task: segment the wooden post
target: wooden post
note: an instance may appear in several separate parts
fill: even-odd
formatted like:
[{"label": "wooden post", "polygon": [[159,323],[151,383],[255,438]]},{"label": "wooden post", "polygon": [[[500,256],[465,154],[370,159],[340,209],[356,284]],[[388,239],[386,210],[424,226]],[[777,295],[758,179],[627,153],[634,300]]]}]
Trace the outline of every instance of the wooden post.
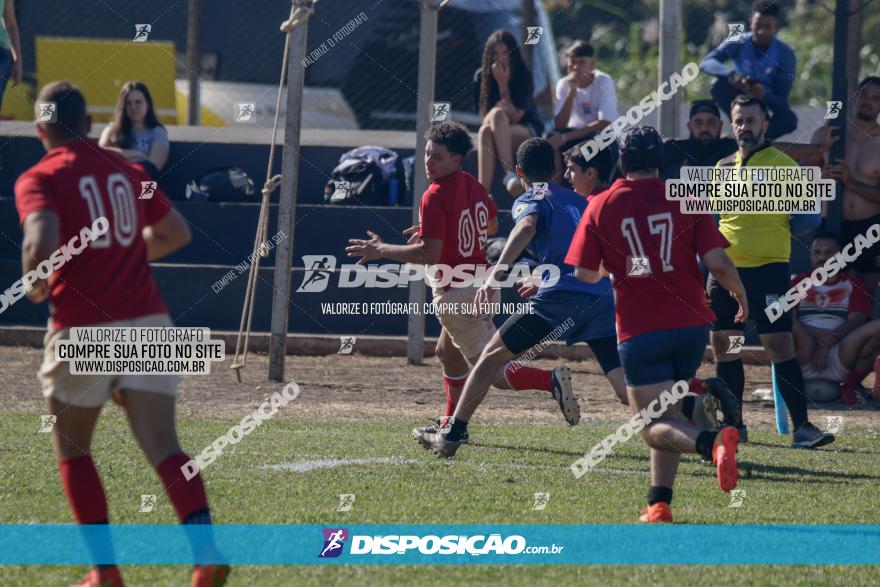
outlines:
[{"label": "wooden post", "polygon": [[[283,175],[280,188],[277,230],[284,232],[288,236],[280,242],[276,251],[273,292],[269,357],[269,380],[280,382],[284,380],[284,366],[286,355],[286,338],[288,331],[288,314],[290,295],[293,252],[295,212],[297,195],[297,182],[300,165],[300,136],[305,67],[302,62],[306,55],[307,29],[310,12],[304,10],[300,22],[291,33],[291,42],[287,65],[287,98],[282,165]],[[309,7],[313,5],[313,0],[292,0],[295,7]]]}]

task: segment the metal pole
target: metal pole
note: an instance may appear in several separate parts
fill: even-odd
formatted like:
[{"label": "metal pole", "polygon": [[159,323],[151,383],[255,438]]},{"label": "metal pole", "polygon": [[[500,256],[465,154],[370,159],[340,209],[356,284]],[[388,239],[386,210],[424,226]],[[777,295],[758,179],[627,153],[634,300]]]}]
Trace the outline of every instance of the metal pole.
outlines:
[{"label": "metal pole", "polygon": [[201,64],[201,21],[200,0],[188,0],[187,31],[187,45],[186,52],[189,86],[189,92],[187,118],[187,125],[200,125],[200,86]]},{"label": "metal pole", "polygon": [[[421,0],[420,5],[421,14],[418,77],[417,119],[416,124],[415,172],[413,193],[412,224],[419,224],[420,197],[427,190],[428,184],[423,158],[426,147],[425,135],[431,123],[432,111],[431,104],[434,98],[438,9],[428,0]],[[425,323],[424,312],[408,314],[407,357],[410,364],[418,365],[423,364]],[[420,307],[425,302],[426,288],[424,280],[411,281],[409,288],[409,302]]]},{"label": "metal pole", "polygon": [[[660,23],[659,82],[669,79],[672,74],[681,70],[681,58],[680,54],[681,40],[681,25],[682,19],[681,0],[660,0]],[[658,111],[658,129],[664,138],[675,138],[679,132],[680,112],[682,100],[681,93],[677,92],[672,98],[660,104]]]},{"label": "metal pole", "polygon": [[[832,125],[839,127],[838,135],[839,139],[832,147],[829,155],[832,162],[837,159],[845,159],[846,134],[848,114],[847,71],[848,18],[849,0],[836,0],[835,14],[832,78],[832,100],[841,101],[841,110],[837,118],[831,120]],[[840,225],[843,194],[843,182],[837,182],[837,196],[829,205],[827,209],[826,226],[829,230],[837,231]]]},{"label": "metal pole", "polygon": [[[269,357],[269,380],[283,382],[286,351],[286,338],[288,330],[288,319],[293,251],[295,210],[297,195],[297,182],[300,163],[300,148],[301,110],[305,69],[302,62],[306,55],[307,28],[310,11],[304,10],[300,22],[291,33],[291,43],[288,59],[286,114],[282,164],[283,175],[280,190],[277,228],[289,236],[280,242],[276,251],[273,292]],[[294,0],[294,7],[310,8],[313,4],[312,0]]]}]

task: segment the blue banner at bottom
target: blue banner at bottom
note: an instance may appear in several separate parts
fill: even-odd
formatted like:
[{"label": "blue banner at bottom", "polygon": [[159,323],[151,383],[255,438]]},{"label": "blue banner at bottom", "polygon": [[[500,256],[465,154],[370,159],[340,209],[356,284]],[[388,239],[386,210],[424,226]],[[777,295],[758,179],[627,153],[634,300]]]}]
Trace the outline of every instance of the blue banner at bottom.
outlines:
[{"label": "blue banner at bottom", "polygon": [[269,565],[336,564],[514,564],[619,565],[642,564],[795,564],[818,565],[880,564],[880,525],[488,525],[351,525],[337,526],[309,525],[225,525],[203,526],[158,525],[0,525],[0,564],[37,565],[102,564],[149,564],[172,565],[226,561],[232,564]]}]

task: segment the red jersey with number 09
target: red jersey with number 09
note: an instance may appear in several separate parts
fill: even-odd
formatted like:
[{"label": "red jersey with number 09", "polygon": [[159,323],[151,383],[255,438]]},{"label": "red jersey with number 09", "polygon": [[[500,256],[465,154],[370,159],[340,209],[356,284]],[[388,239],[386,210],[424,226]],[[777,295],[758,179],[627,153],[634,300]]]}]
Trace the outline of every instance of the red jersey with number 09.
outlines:
[{"label": "red jersey with number 09", "polygon": [[582,217],[566,258],[566,263],[591,270],[598,270],[600,261],[613,276],[619,342],[638,335],[656,331],[703,325],[716,320],[707,304],[702,274],[696,258],[715,248],[729,246],[708,214],[681,214],[678,203],[665,200],[664,180],[652,178],[640,180],[618,180],[607,190],[593,199]]},{"label": "red jersey with number 09", "polygon": [[[147,260],[146,244],[142,237],[142,228],[159,222],[172,208],[171,203],[144,170],[116,153],[102,149],[94,140],[79,140],[52,149],[36,164],[20,176],[15,185],[15,200],[21,223],[33,212],[47,210],[55,213],[59,220],[59,247],[67,245],[71,238],[100,217],[107,217],[110,229],[56,270],[49,278],[52,325],[54,329],[103,323],[167,312]],[[139,199],[145,189],[155,188],[150,198]]]},{"label": "red jersey with number 09", "polygon": [[477,180],[465,171],[458,171],[433,182],[422,197],[420,208],[420,237],[438,239],[443,241],[441,256],[437,263],[455,267],[461,264],[485,265],[487,263],[484,248],[488,235],[487,231],[489,221],[497,216],[497,206]]}]

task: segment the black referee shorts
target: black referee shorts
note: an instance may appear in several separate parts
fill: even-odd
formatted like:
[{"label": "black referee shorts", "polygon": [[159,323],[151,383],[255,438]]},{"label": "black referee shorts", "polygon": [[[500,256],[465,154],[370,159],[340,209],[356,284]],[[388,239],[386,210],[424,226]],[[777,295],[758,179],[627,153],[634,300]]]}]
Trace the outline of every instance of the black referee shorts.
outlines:
[{"label": "black referee shorts", "polygon": [[[756,322],[758,334],[785,332],[792,332],[792,320],[790,312],[786,312],[772,324],[766,315],[765,308],[777,299],[782,297],[792,287],[789,264],[781,262],[748,268],[736,268],[746,291],[749,307],[749,320]],[[723,286],[710,274],[707,287],[711,308],[716,316],[716,320],[711,326],[711,330],[744,330],[746,324],[734,322],[738,307],[737,302]]]}]

